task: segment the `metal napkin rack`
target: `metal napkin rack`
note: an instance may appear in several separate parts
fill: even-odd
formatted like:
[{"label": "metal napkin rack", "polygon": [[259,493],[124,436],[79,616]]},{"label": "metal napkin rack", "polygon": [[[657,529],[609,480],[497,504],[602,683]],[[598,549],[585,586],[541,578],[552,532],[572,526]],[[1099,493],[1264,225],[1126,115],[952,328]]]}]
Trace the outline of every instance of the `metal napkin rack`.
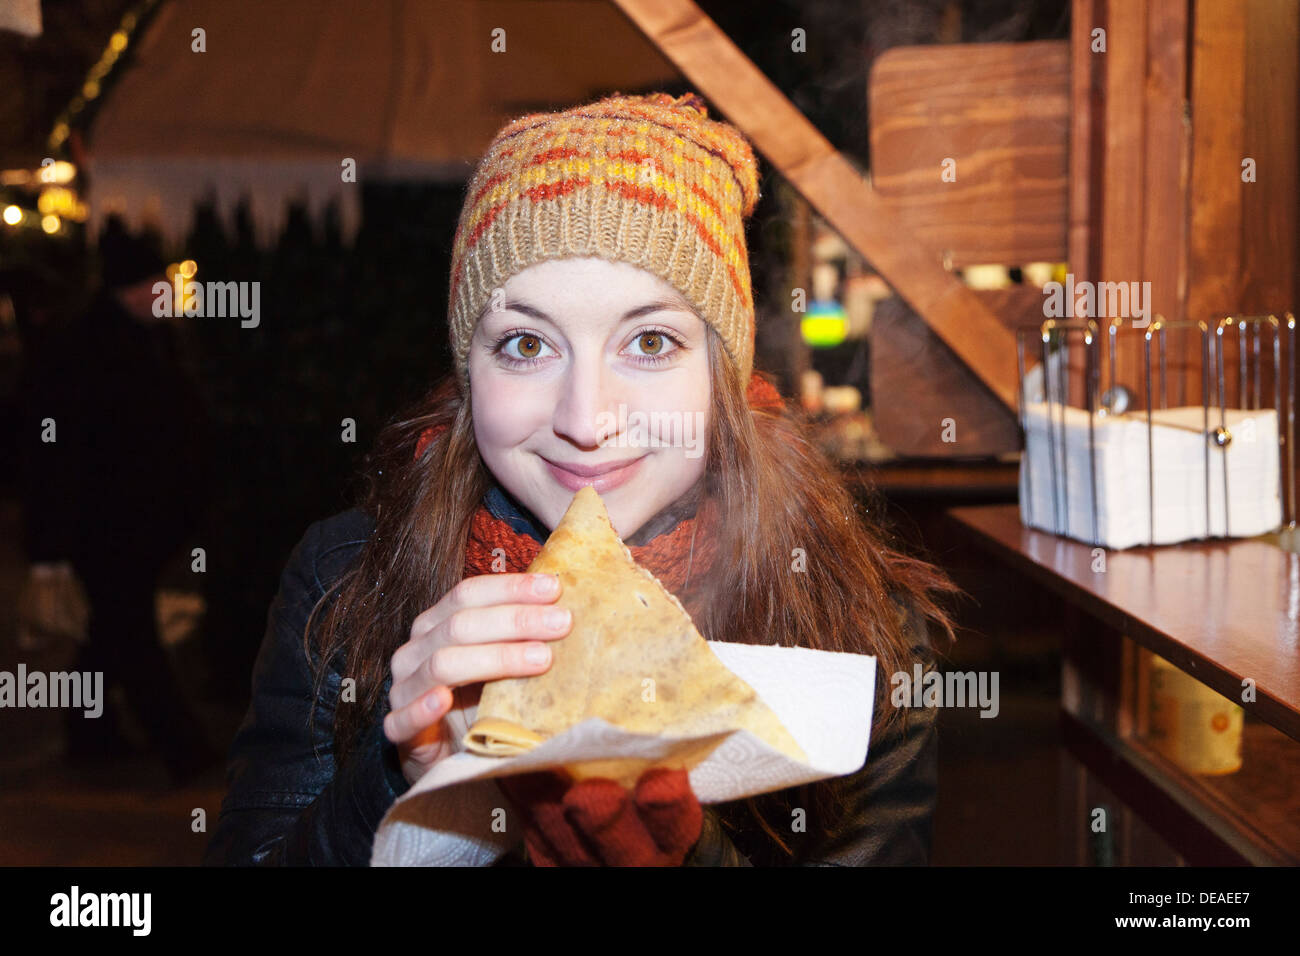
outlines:
[{"label": "metal napkin rack", "polygon": [[[1274,404],[1278,416],[1279,478],[1282,486],[1283,526],[1295,529],[1295,315],[1287,311],[1280,320],[1277,315],[1225,316],[1209,323],[1199,320],[1168,321],[1159,315],[1143,329],[1122,318],[1109,320],[1105,331],[1108,348],[1108,388],[1099,392],[1101,329],[1096,320],[1049,320],[1016,328],[1019,418],[1022,448],[1028,453],[1025,339],[1033,332],[1040,343],[1052,487],[1052,528],[1056,534],[1068,535],[1070,490],[1065,455],[1065,409],[1069,399],[1070,334],[1079,333],[1085,353],[1084,394],[1088,419],[1088,448],[1093,545],[1100,544],[1097,499],[1097,473],[1095,426],[1098,416],[1125,414],[1133,394],[1115,380],[1119,334],[1143,333],[1147,435],[1148,545],[1155,541],[1154,432],[1152,396],[1158,395],[1161,409],[1168,409],[1168,331],[1196,331],[1200,336],[1201,406],[1203,412],[1205,533],[1197,541],[1210,536],[1210,477],[1214,450],[1225,450],[1233,439],[1227,421],[1224,357],[1225,337],[1235,328],[1239,360],[1237,409],[1261,410],[1261,331],[1271,330]],[[1231,536],[1227,455],[1219,454],[1223,478],[1224,536]],[[1032,470],[1024,467],[1031,525],[1043,527],[1033,514]],[[1153,345],[1158,366],[1158,392],[1153,390]],[[1062,499],[1067,521],[1063,526],[1058,498]],[[1286,364],[1282,363],[1282,337],[1286,337]],[[1211,426],[1211,412],[1217,406],[1218,424]],[[1054,419],[1055,408],[1061,409],[1059,426]]]}]

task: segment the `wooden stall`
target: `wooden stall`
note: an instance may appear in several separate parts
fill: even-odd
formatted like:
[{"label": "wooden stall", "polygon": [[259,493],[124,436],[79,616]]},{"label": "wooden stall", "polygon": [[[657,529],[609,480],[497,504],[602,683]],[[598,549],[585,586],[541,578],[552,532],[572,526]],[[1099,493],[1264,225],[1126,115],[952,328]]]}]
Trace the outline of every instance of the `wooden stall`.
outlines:
[{"label": "wooden stall", "polygon": [[[1014,497],[1016,466],[1004,461],[1021,447],[1015,329],[1044,321],[1044,290],[1031,286],[981,292],[961,280],[967,266],[1057,263],[1076,282],[1150,282],[1149,318],[1213,325],[1226,316],[1295,313],[1300,302],[1300,6],[1287,0],[1072,0],[1070,39],[1019,44],[935,45],[891,49],[874,62],[868,85],[872,168],[864,174],[840,154],[690,0],[616,0],[618,5],[710,102],[747,133],[763,155],[900,296],[905,308],[877,318],[872,331],[872,387],[876,428],[905,461],[908,488],[1002,487]],[[1096,548],[1023,526],[1013,505],[954,510],[957,534],[1062,600],[1062,863],[1294,863],[1300,856],[1293,805],[1300,764],[1295,677],[1294,535],[1116,551],[1109,575],[1095,574]],[[1152,656],[1244,709],[1245,772],[1207,777],[1158,754],[1148,741]],[[1199,340],[1192,334],[1170,342],[1171,402],[1200,402]],[[1105,371],[1147,400],[1140,335],[1128,335]],[[1087,840],[1089,814],[1117,803],[1118,853],[1098,856]],[[959,416],[962,441],[941,441],[937,422]],[[1284,350],[1280,374],[1294,380],[1297,358]],[[1231,370],[1240,354],[1225,335],[1225,362]],[[1094,317],[1104,327],[1113,319],[1135,320],[1102,312]],[[888,485],[888,469],[872,468],[874,479]]]}]

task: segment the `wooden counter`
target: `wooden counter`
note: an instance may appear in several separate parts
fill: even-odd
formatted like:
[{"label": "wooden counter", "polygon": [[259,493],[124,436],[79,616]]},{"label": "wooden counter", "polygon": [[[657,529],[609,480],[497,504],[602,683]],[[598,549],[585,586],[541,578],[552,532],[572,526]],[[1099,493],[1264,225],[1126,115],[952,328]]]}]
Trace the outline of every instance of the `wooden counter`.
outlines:
[{"label": "wooden counter", "polygon": [[[1116,842],[1126,863],[1165,865],[1160,849],[1143,841],[1133,816],[1161,837],[1180,861],[1200,865],[1295,865],[1300,862],[1300,613],[1300,555],[1278,546],[1278,535],[1110,551],[1021,525],[1017,505],[949,508],[947,514],[985,548],[1062,599],[1062,743],[1074,760],[1063,793],[1062,818],[1067,860],[1080,863],[1089,856],[1081,820],[1108,799],[1093,788],[1094,779],[1126,805],[1117,823],[1124,836]],[[1147,737],[1143,648],[1160,656],[1230,700],[1241,704],[1245,714],[1241,769],[1230,774],[1196,774],[1166,758]],[[1255,680],[1255,701],[1241,699],[1245,678]]]},{"label": "wooden counter", "polygon": [[947,513],[1014,566],[1096,619],[1100,619],[1230,699],[1241,701],[1243,678],[1255,680],[1257,699],[1247,710],[1296,740],[1300,740],[1300,554],[1288,552],[1266,539],[1235,539],[1104,552],[1105,571],[1096,570],[1093,546],[1022,526],[1017,505],[951,508]]}]

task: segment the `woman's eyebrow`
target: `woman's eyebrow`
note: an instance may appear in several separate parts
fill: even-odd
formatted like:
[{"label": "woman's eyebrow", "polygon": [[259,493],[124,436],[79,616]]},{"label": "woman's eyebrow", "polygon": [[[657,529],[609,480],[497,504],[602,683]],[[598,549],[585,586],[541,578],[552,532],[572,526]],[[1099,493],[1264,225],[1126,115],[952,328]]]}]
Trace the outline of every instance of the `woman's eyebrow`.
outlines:
[{"label": "woman's eyebrow", "polygon": [[[688,303],[669,298],[662,298],[629,310],[620,321],[625,321],[660,311],[692,311]],[[509,300],[504,305],[504,309],[516,311],[536,319],[547,321],[554,321],[544,312],[526,303],[515,300]]]}]

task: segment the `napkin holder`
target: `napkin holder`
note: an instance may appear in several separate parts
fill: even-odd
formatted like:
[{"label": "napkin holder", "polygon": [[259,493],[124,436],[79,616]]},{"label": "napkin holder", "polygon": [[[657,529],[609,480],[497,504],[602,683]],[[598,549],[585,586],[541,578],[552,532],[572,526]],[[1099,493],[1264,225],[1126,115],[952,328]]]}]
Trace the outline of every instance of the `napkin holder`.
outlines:
[{"label": "napkin holder", "polygon": [[[1222,537],[1252,536],[1295,525],[1294,374],[1295,317],[1289,311],[1281,321],[1275,315],[1225,317],[1215,322],[1156,320],[1143,329],[1112,319],[1105,330],[1109,358],[1107,389],[1100,390],[1102,329],[1095,320],[1050,320],[1017,329],[1018,410],[1021,433],[1020,506],[1023,524],[1101,547],[1114,549]],[[1168,334],[1198,334],[1200,362],[1200,404],[1171,407],[1168,400]],[[1144,386],[1140,396],[1116,381],[1118,339],[1140,334],[1144,360]],[[1225,385],[1225,343],[1235,329],[1237,345],[1235,396]],[[1082,383],[1070,374],[1071,337],[1082,338],[1083,358]],[[1026,373],[1026,340],[1031,332],[1039,339],[1040,363]],[[1263,404],[1262,371],[1271,365],[1272,407]],[[1261,362],[1261,339],[1269,332],[1271,362]],[[1070,403],[1071,393],[1082,394],[1083,408]]]}]

